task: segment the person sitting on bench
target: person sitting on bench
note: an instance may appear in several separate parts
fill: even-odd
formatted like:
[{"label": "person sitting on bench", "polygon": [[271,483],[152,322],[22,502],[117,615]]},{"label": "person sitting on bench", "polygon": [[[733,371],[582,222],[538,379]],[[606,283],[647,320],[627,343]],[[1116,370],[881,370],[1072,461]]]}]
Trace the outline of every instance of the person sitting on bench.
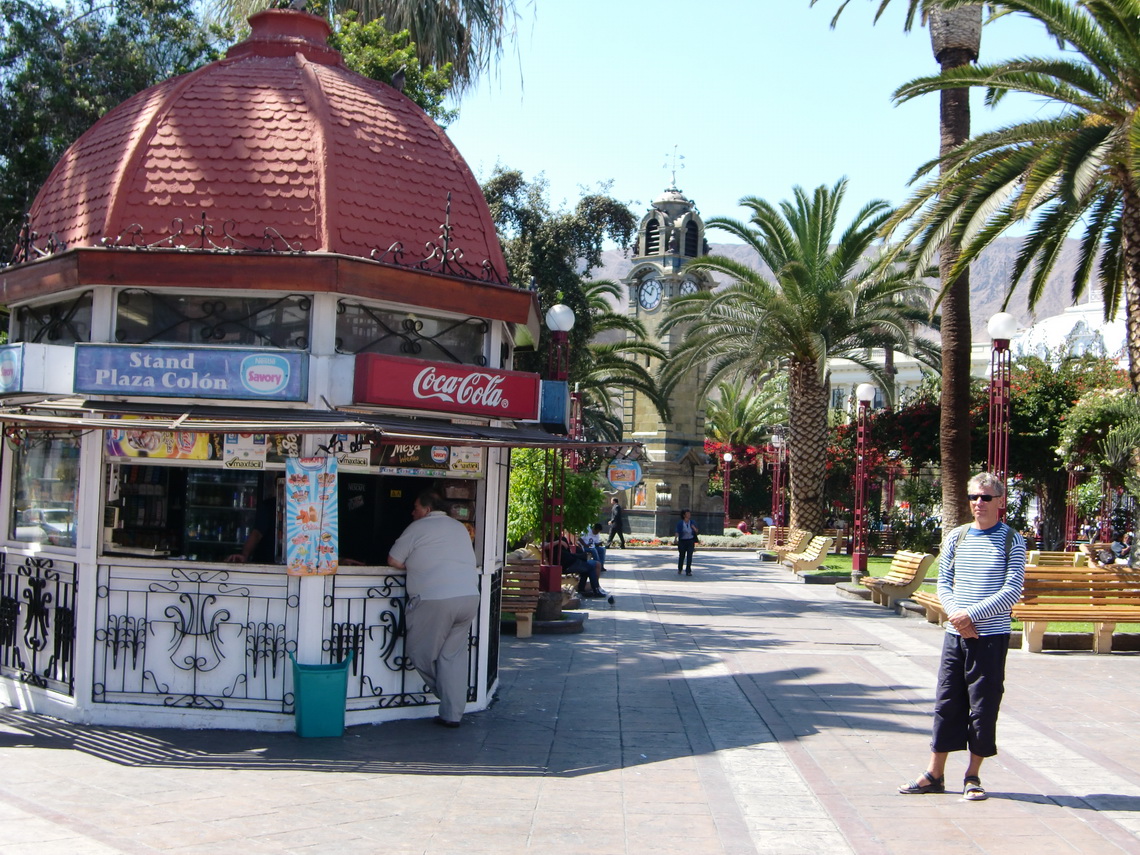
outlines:
[{"label": "person sitting on bench", "polygon": [[[565,574],[579,575],[577,590],[579,594],[589,597],[605,597],[607,593],[600,588],[599,575],[599,562],[591,558],[572,533],[564,531],[560,540],[555,543],[556,548],[560,547],[560,562]],[[589,585],[589,591],[587,594],[587,581]]]}]

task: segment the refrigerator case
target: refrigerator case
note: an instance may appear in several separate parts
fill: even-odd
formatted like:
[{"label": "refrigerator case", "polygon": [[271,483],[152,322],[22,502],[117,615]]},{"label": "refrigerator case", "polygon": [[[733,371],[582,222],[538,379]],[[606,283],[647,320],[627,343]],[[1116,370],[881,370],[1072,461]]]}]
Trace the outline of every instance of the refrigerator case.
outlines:
[{"label": "refrigerator case", "polygon": [[185,525],[185,551],[189,558],[205,561],[223,561],[232,554],[240,552],[253,527],[257,513],[261,474],[202,469],[189,471],[187,475]]},{"label": "refrigerator case", "polygon": [[179,471],[167,468],[134,465],[109,467],[107,482],[107,504],[104,509],[104,525],[103,550],[110,554],[140,555],[150,557],[163,557],[178,549],[180,544],[177,532],[171,529],[172,520],[178,520],[182,512],[183,489]]}]

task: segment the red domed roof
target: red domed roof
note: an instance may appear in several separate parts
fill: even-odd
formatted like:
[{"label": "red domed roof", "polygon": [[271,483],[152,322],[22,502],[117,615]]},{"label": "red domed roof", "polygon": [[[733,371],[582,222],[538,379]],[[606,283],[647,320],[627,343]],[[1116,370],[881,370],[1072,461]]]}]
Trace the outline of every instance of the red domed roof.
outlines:
[{"label": "red domed roof", "polygon": [[52,235],[70,248],[99,245],[132,231],[135,244],[156,244],[178,230],[175,219],[182,219],[186,234],[175,242],[198,246],[193,228],[207,225],[215,244],[226,245],[223,233],[235,238],[234,248],[291,248],[368,258],[377,249],[377,259],[399,241],[405,254],[401,263],[412,264],[428,255],[427,243],[441,244],[441,225],[450,222],[449,248],[462,250],[464,267],[472,274],[506,280],[506,268],[486,201],[468,166],[442,131],[415,103],[394,89],[345,69],[340,55],[327,46],[328,25],[321,17],[273,9],[253,16],[251,38],[233,47],[224,59],[146,90],[109,112],[68,149],[42,188],[31,210],[31,226],[40,235]]}]

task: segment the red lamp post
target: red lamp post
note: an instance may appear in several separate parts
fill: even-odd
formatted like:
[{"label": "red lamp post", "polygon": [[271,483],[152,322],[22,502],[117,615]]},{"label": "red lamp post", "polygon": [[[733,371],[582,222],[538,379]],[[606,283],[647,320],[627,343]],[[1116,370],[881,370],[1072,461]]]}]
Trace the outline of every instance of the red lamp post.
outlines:
[{"label": "red lamp post", "polygon": [[[563,449],[549,449],[545,456],[545,484],[549,485],[549,493],[546,497],[541,536],[543,544],[550,544],[549,565],[543,565],[540,571],[540,586],[544,592],[554,593],[561,590],[561,548],[554,545],[560,540],[564,519],[566,457]],[[574,312],[565,304],[556,304],[546,312],[546,323],[551,332],[551,347],[549,355],[548,372],[552,381],[566,382],[569,374],[569,353],[568,338],[575,321]]]},{"label": "red lamp post", "polygon": [[780,527],[784,525],[784,490],[786,479],[786,470],[783,464],[786,451],[785,441],[783,435],[776,433],[772,438],[773,457],[772,474],[772,506],[771,517],[774,525]]},{"label": "red lamp post", "polygon": [[724,515],[723,526],[726,530],[729,526],[729,498],[731,467],[733,456],[731,452],[724,452],[723,456],[724,466]]},{"label": "red lamp post", "polygon": [[867,382],[856,387],[858,406],[856,429],[856,468],[854,488],[854,508],[852,581],[857,583],[860,578],[867,575],[868,544],[866,511],[867,487],[866,454],[868,417],[870,406],[875,394],[875,387]]},{"label": "red lamp post", "polygon": [[1065,523],[1064,534],[1065,541],[1063,549],[1076,549],[1075,543],[1081,539],[1081,535],[1078,516],[1079,500],[1078,486],[1083,477],[1083,467],[1070,464],[1068,468],[1068,482],[1066,496]]},{"label": "red lamp post", "polygon": [[1017,330],[1017,321],[1011,314],[1000,312],[991,317],[987,323],[987,329],[992,339],[991,378],[989,393],[989,426],[987,464],[990,472],[1006,484],[1009,476],[1009,442],[1011,407],[1011,362],[1010,341]]}]

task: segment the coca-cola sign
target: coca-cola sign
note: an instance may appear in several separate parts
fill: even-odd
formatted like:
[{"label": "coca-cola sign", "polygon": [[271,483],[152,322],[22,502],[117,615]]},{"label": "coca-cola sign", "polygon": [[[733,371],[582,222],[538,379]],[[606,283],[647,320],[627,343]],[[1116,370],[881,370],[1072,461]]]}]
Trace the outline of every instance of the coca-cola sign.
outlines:
[{"label": "coca-cola sign", "polygon": [[353,402],[506,419],[534,419],[538,417],[540,380],[537,374],[418,360],[367,353],[356,356]]}]

